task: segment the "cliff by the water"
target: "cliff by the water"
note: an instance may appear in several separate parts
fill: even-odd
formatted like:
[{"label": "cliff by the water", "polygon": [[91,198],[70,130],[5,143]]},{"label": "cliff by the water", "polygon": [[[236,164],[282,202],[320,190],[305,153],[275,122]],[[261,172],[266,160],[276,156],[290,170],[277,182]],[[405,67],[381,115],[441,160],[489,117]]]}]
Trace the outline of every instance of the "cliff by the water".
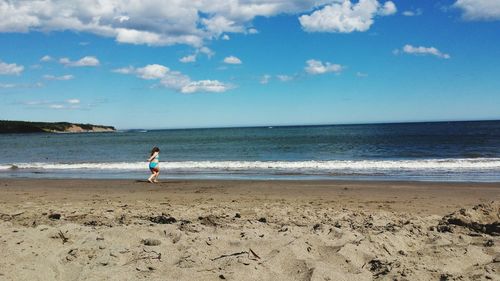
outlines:
[{"label": "cliff by the water", "polygon": [[46,122],[34,122],[16,121],[12,121],[0,120],[0,133],[38,133],[42,132],[55,133],[70,133],[93,132],[114,132],[115,128],[112,126],[107,126],[87,124],[82,124],[63,122],[50,123]]}]

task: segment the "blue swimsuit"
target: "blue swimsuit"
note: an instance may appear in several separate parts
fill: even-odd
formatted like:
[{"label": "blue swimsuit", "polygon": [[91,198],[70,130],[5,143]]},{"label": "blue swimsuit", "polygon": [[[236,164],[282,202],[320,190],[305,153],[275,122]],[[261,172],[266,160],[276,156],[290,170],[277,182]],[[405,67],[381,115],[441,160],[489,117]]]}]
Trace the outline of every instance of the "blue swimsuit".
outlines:
[{"label": "blue swimsuit", "polygon": [[[150,169],[154,169],[158,166],[159,162],[155,162],[151,161],[150,163],[149,161],[149,167]],[[158,155],[152,160],[156,160],[155,159],[159,161],[159,155]]]}]

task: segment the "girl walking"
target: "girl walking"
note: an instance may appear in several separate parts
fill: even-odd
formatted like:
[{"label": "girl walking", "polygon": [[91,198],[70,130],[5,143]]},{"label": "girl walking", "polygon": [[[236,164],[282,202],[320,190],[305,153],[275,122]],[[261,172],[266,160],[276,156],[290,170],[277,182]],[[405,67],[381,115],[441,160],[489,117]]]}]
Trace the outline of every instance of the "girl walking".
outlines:
[{"label": "girl walking", "polygon": [[149,168],[152,174],[151,175],[148,179],[148,182],[153,183],[157,183],[158,181],[158,177],[160,172],[159,167],[159,156],[160,150],[158,147],[154,147],[151,152],[149,159],[148,158],[149,164]]}]

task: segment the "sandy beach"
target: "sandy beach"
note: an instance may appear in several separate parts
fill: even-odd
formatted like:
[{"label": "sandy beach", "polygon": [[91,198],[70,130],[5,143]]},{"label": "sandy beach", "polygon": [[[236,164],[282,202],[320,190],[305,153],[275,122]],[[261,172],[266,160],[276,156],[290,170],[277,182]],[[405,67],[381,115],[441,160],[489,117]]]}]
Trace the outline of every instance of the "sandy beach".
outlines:
[{"label": "sandy beach", "polygon": [[76,180],[0,179],[0,280],[375,280],[500,280],[500,184],[484,183],[367,182],[330,181],[164,181],[156,185],[130,180]]}]

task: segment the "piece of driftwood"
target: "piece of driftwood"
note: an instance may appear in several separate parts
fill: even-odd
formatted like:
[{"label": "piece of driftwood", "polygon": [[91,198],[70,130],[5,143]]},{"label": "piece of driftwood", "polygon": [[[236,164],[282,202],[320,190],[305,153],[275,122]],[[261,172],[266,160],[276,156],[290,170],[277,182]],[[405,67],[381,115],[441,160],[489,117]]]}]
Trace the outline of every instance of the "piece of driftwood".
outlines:
[{"label": "piece of driftwood", "polygon": [[224,258],[233,256],[237,256],[245,254],[247,254],[248,256],[249,252],[247,251],[241,251],[243,252],[239,252],[231,254],[225,254],[215,258],[211,259],[213,261]]},{"label": "piece of driftwood", "polygon": [[11,220],[17,216],[19,216],[25,213],[24,211],[22,212],[11,214],[0,213],[0,219],[7,221]]},{"label": "piece of driftwood", "polygon": [[63,244],[66,244],[64,243],[68,242],[69,239],[66,237],[62,231],[59,231],[58,236],[60,238],[61,238]]},{"label": "piece of driftwood", "polygon": [[[229,254],[225,254],[215,258],[211,259],[213,261],[224,258],[229,257],[238,256],[246,254],[248,258],[248,259],[255,260],[262,259],[251,249],[249,249],[249,251],[236,252],[236,253]],[[252,258],[251,256],[252,254]]]},{"label": "piece of driftwood", "polygon": [[255,258],[260,259],[261,259],[260,256],[259,256],[250,248],[249,247],[250,252],[254,255]]}]

